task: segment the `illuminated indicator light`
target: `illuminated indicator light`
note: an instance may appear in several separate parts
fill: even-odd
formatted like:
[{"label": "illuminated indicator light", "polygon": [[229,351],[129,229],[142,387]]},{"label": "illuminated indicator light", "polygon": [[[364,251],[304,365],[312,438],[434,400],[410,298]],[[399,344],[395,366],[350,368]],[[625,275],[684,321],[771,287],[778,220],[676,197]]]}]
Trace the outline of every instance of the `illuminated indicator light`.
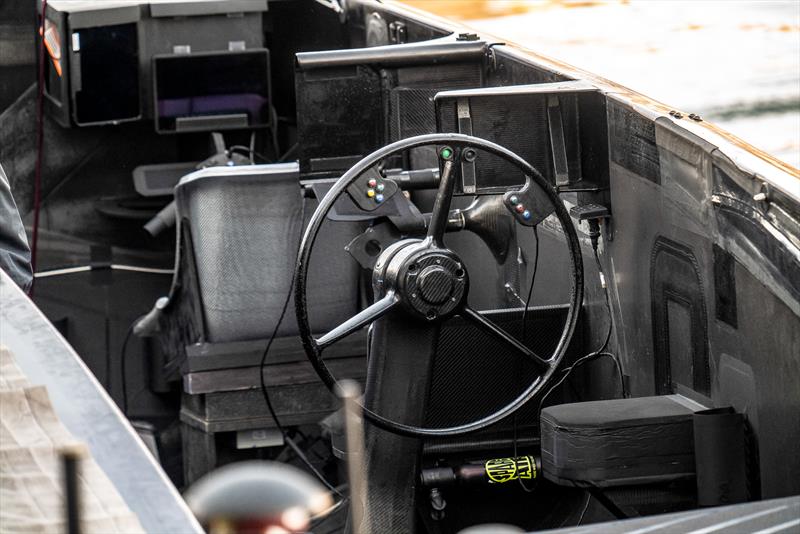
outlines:
[{"label": "illuminated indicator light", "polygon": [[366,193],[366,195],[370,198],[375,197],[376,192],[372,189],[368,189]]},{"label": "illuminated indicator light", "polygon": [[525,210],[522,214],[523,218],[526,220],[530,220],[531,218],[531,213],[529,210]]},{"label": "illuminated indicator light", "polygon": [[451,155],[453,154],[451,149],[447,147],[446,147],[441,150],[440,154],[442,158],[446,159],[450,159]]},{"label": "illuminated indicator light", "polygon": [[382,194],[377,194],[375,197],[375,201],[376,203],[380,203],[384,201],[384,195]]},{"label": "illuminated indicator light", "polygon": [[376,188],[377,191],[380,192],[384,191],[385,187],[385,185],[383,184],[378,184]]},{"label": "illuminated indicator light", "polygon": [[520,203],[515,206],[515,210],[519,213],[523,213],[525,210],[525,209],[524,205]]},{"label": "illuminated indicator light", "polygon": [[509,199],[512,204],[516,204],[519,202],[519,198],[515,195],[514,195],[509,198],[511,199]]},{"label": "illuminated indicator light", "polygon": [[375,187],[377,183],[376,179],[373,178],[368,180],[367,184],[370,188],[374,188]]}]

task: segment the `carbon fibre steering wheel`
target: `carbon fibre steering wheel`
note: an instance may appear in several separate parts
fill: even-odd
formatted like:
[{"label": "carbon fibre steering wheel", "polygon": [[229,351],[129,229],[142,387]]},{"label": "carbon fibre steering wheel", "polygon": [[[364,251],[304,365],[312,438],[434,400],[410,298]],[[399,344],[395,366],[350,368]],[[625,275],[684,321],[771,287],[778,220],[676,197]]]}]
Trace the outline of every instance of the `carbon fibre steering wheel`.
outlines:
[{"label": "carbon fibre steering wheel", "polygon": [[[336,381],[322,358],[323,349],[375,321],[388,321],[399,330],[413,328],[413,338],[420,340],[419,352],[423,354],[438,335],[439,324],[457,314],[535,364],[539,371],[538,376],[511,402],[489,415],[468,423],[444,428],[431,428],[398,422],[362,405],[365,418],[378,427],[400,435],[419,437],[440,437],[458,435],[483,429],[511,415],[545,387],[564,356],[574,331],[583,297],[583,268],[578,238],[571,219],[556,191],[537,170],[516,154],[501,146],[479,138],[460,134],[428,134],[405,139],[386,146],[365,157],[342,176],[321,200],[307,227],[299,250],[295,274],[295,301],[297,321],[305,352],[318,375],[330,390],[336,392]],[[444,240],[450,206],[456,183],[456,165],[475,157],[475,149],[497,156],[521,170],[526,178],[525,186],[506,189],[503,200],[518,222],[533,227],[551,213],[558,219],[564,232],[570,263],[571,284],[566,320],[554,352],[547,357],[540,356],[468,305],[469,279],[465,266],[456,253],[446,247]],[[315,339],[310,329],[306,291],[309,265],[315,240],[326,217],[339,198],[346,192],[361,209],[373,210],[399,190],[396,183],[382,179],[374,167],[383,160],[411,149],[431,145],[436,146],[441,168],[437,193],[426,235],[423,239],[403,239],[384,249],[379,256],[372,274],[375,302],[321,337]],[[387,381],[375,376],[382,371],[369,369],[365,394],[366,405],[376,388],[391,387]],[[372,350],[391,350],[392,341],[372,346]],[[403,358],[415,350],[407,350],[391,355],[392,359]],[[414,391],[412,383],[407,394],[426,395],[425,390]],[[371,352],[369,365],[378,360]],[[413,365],[427,365],[424,360]]]}]

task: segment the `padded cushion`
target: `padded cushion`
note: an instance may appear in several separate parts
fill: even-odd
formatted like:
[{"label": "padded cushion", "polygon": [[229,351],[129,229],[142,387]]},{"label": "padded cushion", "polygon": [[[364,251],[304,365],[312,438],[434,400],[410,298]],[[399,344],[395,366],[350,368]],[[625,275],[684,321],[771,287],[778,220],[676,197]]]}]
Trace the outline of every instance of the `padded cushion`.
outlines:
[{"label": "padded cushion", "polygon": [[584,487],[591,486],[603,487],[662,482],[694,476],[693,412],[704,407],[686,398],[676,395],[586,402],[552,406],[541,410],[541,425],[542,469],[546,478],[557,483]]},{"label": "padded cushion", "polygon": [[[269,338],[278,319],[290,285],[302,230],[317,206],[316,200],[302,199],[297,164],[277,164],[205,169],[184,178],[175,190],[180,224],[188,225],[192,241],[195,262],[207,340],[215,343]],[[360,230],[354,223],[327,222],[317,238],[309,275],[309,302],[312,330],[325,332],[357,312],[359,265],[342,249]],[[278,332],[279,336],[297,335],[293,299]],[[301,221],[304,201],[306,214]]]}]

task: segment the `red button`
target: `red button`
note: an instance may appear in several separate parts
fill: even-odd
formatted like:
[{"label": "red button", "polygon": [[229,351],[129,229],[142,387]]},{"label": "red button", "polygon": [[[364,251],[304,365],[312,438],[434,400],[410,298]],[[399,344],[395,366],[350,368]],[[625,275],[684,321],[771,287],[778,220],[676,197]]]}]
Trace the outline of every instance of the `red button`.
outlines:
[{"label": "red button", "polygon": [[520,203],[515,206],[515,208],[518,213],[522,213],[525,209],[524,205]]},{"label": "red button", "polygon": [[368,185],[370,188],[374,188],[377,184],[377,183],[376,179],[372,178],[374,179],[369,179],[368,184]]}]

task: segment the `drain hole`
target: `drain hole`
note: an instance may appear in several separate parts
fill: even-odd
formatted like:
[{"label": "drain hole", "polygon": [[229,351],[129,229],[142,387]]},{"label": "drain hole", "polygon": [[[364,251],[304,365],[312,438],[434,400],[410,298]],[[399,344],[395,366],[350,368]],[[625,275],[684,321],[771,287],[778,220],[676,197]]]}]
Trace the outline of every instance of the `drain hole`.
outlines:
[{"label": "drain hole", "polygon": [[382,249],[379,242],[376,240],[369,240],[365,245],[365,250],[368,255],[372,257],[378,256]]}]

